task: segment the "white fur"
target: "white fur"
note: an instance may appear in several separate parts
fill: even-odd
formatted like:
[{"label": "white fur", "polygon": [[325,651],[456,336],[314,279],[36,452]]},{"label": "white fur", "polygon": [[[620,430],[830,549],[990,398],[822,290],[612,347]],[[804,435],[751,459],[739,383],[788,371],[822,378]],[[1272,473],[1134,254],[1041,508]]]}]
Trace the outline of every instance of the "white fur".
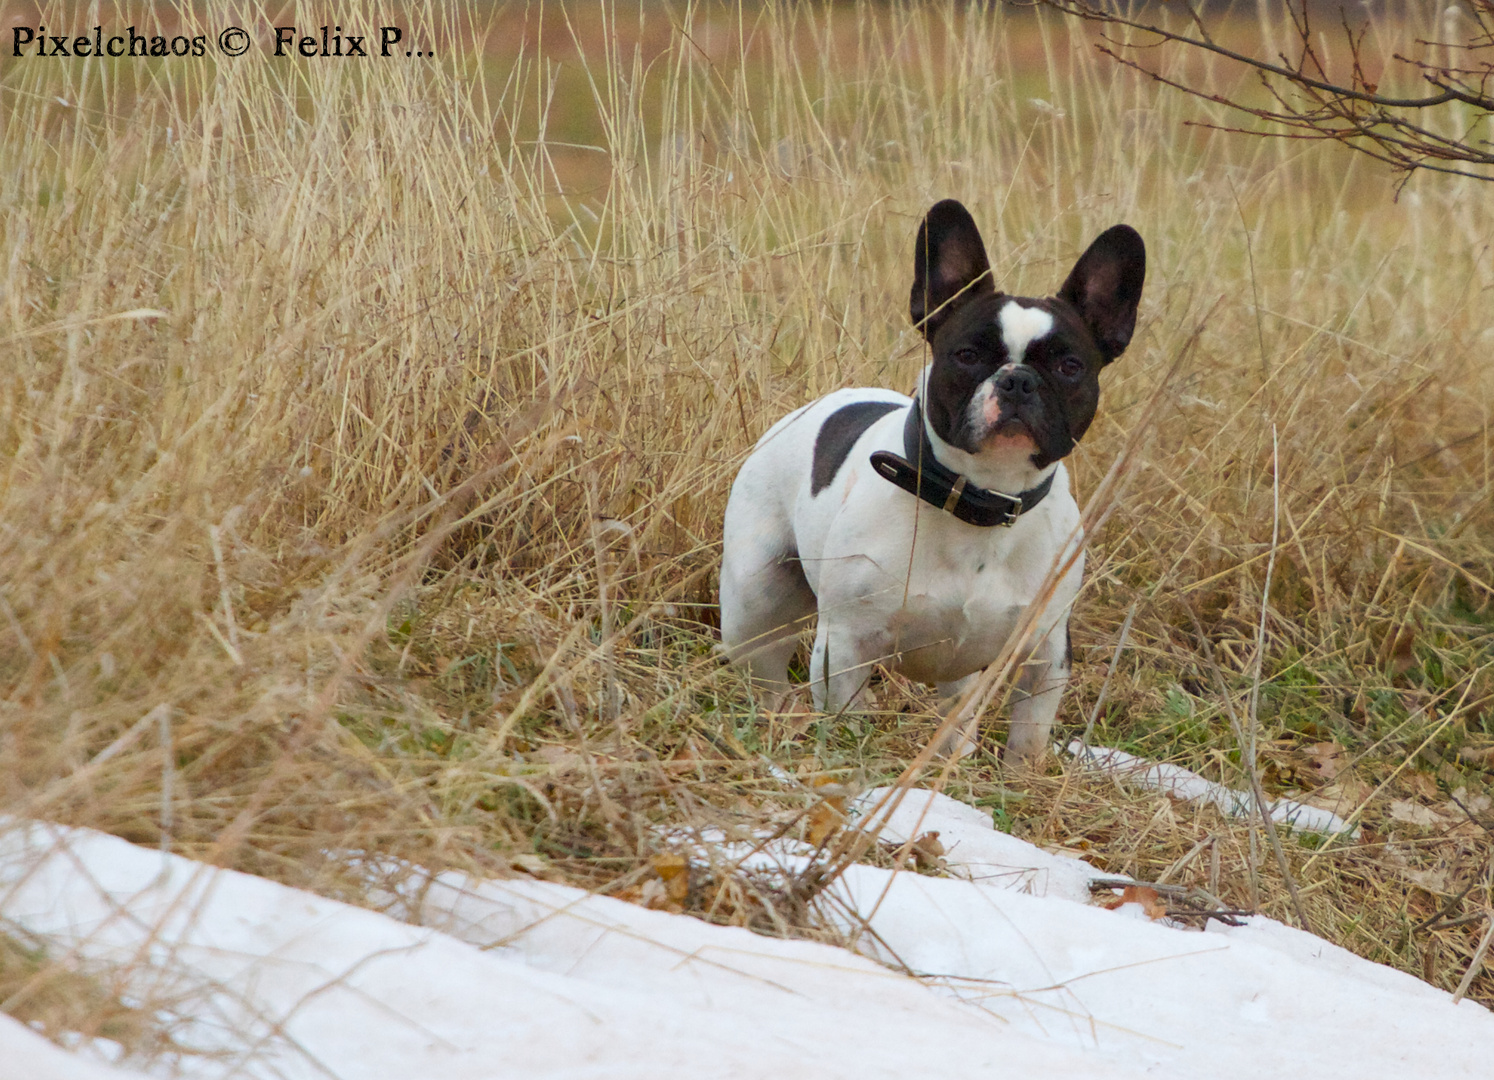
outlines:
[{"label": "white fur", "polygon": [[[946,443],[936,434],[925,415],[925,428],[941,462],[986,490],[1014,494],[1034,487],[1055,470],[1053,465],[1039,470],[1030,460],[1036,449],[1030,439],[1017,440],[1005,445],[987,448],[977,455]],[[971,429],[977,431],[985,430],[989,422],[987,417],[993,403],[997,401],[996,381],[1004,372],[1003,368],[978,386],[967,410]]]},{"label": "white fur", "polygon": [[[839,390],[785,417],[764,435],[735,480],[726,511],[721,589],[722,636],[727,652],[771,692],[787,692],[787,665],[797,643],[797,631],[818,611],[810,675],[815,706],[830,713],[854,703],[877,661],[950,693],[995,659],[1058,557],[1078,540],[1079,515],[1062,462],[1057,464],[1051,494],[1010,528],[969,526],[877,476],[867,458],[878,448],[902,454],[907,398],[887,390]],[[1021,758],[1042,753],[1066,676],[1067,618],[1082,577],[1082,553],[1040,617],[1029,663],[1023,673],[1008,746]],[[826,416],[856,401],[887,401],[904,405],[879,419],[858,440],[833,481],[816,496],[810,490],[814,442]],[[782,560],[784,552],[796,552],[811,594]],[[935,442],[935,453],[945,465],[959,469],[947,445]]]},{"label": "white fur", "polygon": [[1022,364],[1028,346],[1031,342],[1047,335],[1053,330],[1054,321],[1050,312],[1041,309],[1023,306],[1014,301],[1010,301],[1002,307],[998,315],[998,321],[1010,363]]}]

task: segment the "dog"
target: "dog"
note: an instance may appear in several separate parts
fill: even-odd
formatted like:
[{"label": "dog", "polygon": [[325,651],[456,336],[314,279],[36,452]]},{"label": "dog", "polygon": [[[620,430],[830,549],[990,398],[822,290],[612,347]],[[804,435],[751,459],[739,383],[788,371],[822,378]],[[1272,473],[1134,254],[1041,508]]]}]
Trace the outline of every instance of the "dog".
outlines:
[{"label": "dog", "polygon": [[[734,479],[725,513],[720,608],[724,651],[759,687],[782,700],[790,691],[788,670],[802,626],[818,614],[809,675],[815,710],[832,713],[857,705],[875,663],[936,687],[943,699],[959,694],[1001,651],[1057,562],[1080,544],[1080,517],[1063,461],[1091,425],[1098,405],[1101,371],[1124,352],[1134,333],[1146,266],[1145,243],[1128,225],[1115,225],[1092,241],[1053,298],[1018,297],[996,291],[985,245],[967,208],[947,199],[931,207],[917,233],[909,314],[932,350],[914,398],[881,389],[840,389],[784,417],[762,436]],[[1006,751],[1007,760],[1032,761],[1043,755],[1073,659],[1067,621],[1084,572],[1082,549],[1038,619],[1017,683]]]}]

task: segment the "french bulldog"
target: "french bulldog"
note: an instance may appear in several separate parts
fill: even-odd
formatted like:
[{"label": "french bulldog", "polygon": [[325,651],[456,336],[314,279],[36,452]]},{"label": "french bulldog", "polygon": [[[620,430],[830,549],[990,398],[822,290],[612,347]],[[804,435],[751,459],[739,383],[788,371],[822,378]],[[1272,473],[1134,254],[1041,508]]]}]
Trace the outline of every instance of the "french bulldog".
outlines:
[{"label": "french bulldog", "polygon": [[[1099,401],[1101,371],[1121,355],[1132,339],[1145,275],[1145,247],[1137,231],[1123,224],[1107,229],[1085,250],[1054,297],[1031,299],[997,292],[984,244],[971,214],[955,199],[932,206],[917,232],[909,315],[932,351],[913,398],[882,389],[840,389],[787,415],[763,434],[733,482],[725,515],[720,597],[723,646],[762,689],[783,699],[790,690],[788,670],[802,626],[818,614],[808,679],[815,709],[833,713],[856,705],[876,663],[934,686],[945,699],[958,694],[998,656],[1057,562],[1080,544],[1080,517],[1063,461],[1090,427]],[[1006,748],[1007,760],[1030,761],[1044,754],[1073,658],[1067,620],[1084,572],[1081,551],[1041,613],[1021,665]]]}]

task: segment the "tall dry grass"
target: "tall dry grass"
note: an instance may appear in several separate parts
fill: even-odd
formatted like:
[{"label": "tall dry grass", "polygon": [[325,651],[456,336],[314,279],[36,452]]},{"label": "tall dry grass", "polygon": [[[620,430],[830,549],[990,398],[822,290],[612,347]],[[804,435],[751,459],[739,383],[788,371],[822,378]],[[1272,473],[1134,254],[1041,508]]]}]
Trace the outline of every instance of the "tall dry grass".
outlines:
[{"label": "tall dry grass", "polygon": [[[359,900],[373,850],[418,864],[549,875],[625,893],[651,876],[664,826],[789,822],[813,803],[816,782],[867,783],[897,774],[939,722],[927,694],[888,679],[878,713],[832,721],[764,715],[711,651],[719,517],[734,467],[766,426],[791,407],[845,384],[909,387],[924,358],[904,313],[913,231],[930,202],[957,195],[976,212],[1005,291],[1047,294],[1093,233],[1126,220],[1147,238],[1151,268],[1137,341],[1106,377],[1101,415],[1072,463],[1081,502],[1103,476],[1171,360],[1200,321],[1206,331],[1149,432],[1114,517],[1097,536],[1075,624],[1080,673],[1060,720],[1083,727],[1127,610],[1137,611],[1094,737],[1241,784],[1240,750],[1193,629],[1196,615],[1243,712],[1260,662],[1257,744],[1270,791],[1328,788],[1370,827],[1359,845],[1287,847],[1316,931],[1449,986],[1460,978],[1479,926],[1413,930],[1469,883],[1454,917],[1490,899],[1489,836],[1452,810],[1451,792],[1480,807],[1494,757],[1490,432],[1494,190],[1450,179],[1393,181],[1335,148],[1241,139],[1188,124],[1217,118],[1099,58],[1080,29],[1031,13],[977,5],[554,6],[541,10],[424,4],[367,13],[435,46],[436,61],[274,59],[252,6],[217,3],[157,15],[210,37],[232,22],[262,35],[245,57],[144,62],[0,58],[0,798],[7,813],[73,822]],[[1077,848],[1114,870],[1154,877],[1207,836],[1221,857],[1184,866],[1229,899],[1288,915],[1282,880],[1246,827],[1053,764],[1046,776],[1011,776],[988,754],[959,766],[950,787],[1034,841]],[[712,917],[803,933],[806,915],[724,873],[699,869],[679,904]],[[158,17],[57,4],[41,15],[52,28]],[[1387,51],[1418,34],[1415,12],[1384,17],[1374,40]],[[1305,747],[1339,744],[1354,764],[1329,777]],[[1445,815],[1432,827],[1389,816],[1397,798]],[[318,27],[324,11],[295,3],[276,22]],[[1190,79],[1227,77],[1191,60]]]}]

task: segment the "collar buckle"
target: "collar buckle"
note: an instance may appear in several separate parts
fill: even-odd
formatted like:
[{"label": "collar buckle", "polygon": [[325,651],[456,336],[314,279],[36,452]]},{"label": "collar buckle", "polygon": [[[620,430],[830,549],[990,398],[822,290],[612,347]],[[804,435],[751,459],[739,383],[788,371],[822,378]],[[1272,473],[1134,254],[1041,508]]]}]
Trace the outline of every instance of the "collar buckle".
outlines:
[{"label": "collar buckle", "polygon": [[999,523],[1003,527],[1010,527],[1014,525],[1024,511],[1022,499],[1018,496],[1007,495],[1003,493],[997,493],[1010,500],[1012,505],[1006,509],[1003,518]]},{"label": "collar buckle", "polygon": [[963,494],[967,484],[967,478],[961,474],[952,486],[942,506],[944,512],[953,514]]}]

